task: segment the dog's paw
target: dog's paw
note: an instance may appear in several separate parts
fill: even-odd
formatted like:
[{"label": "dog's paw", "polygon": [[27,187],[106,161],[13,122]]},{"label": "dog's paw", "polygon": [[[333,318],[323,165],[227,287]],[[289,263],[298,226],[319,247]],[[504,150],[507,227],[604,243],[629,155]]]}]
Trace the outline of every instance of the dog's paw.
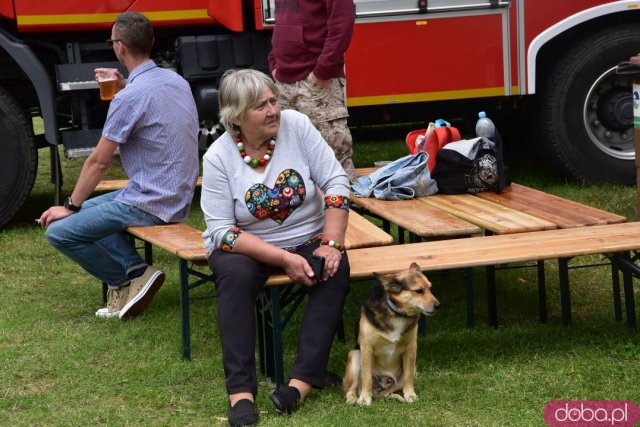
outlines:
[{"label": "dog's paw", "polygon": [[387,398],[395,400],[401,402],[405,402],[405,400],[403,396],[399,394],[395,393],[392,393],[388,395]]},{"label": "dog's paw", "polygon": [[404,401],[408,403],[412,403],[418,400],[418,398],[415,392],[409,392],[404,394]]},{"label": "dog's paw", "polygon": [[351,405],[356,403],[357,401],[357,395],[353,392],[350,392],[346,393],[346,403]]},{"label": "dog's paw", "polygon": [[370,396],[361,395],[358,399],[357,402],[359,405],[370,406],[372,402],[372,397]]}]

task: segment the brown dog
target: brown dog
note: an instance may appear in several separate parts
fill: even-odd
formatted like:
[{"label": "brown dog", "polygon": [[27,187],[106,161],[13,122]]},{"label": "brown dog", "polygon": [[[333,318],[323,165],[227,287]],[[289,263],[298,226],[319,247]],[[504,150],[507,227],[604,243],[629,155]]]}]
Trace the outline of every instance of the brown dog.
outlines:
[{"label": "brown dog", "polygon": [[[416,363],[418,322],[420,314],[433,315],[441,305],[431,292],[431,284],[416,263],[412,263],[410,268],[396,274],[384,275],[375,274],[379,282],[373,286],[362,307],[357,330],[359,349],[350,351],[343,381],[347,404],[371,405],[372,396],[388,397],[405,402],[414,402],[417,398],[414,388],[415,367]],[[395,393],[402,390],[402,395]]]}]

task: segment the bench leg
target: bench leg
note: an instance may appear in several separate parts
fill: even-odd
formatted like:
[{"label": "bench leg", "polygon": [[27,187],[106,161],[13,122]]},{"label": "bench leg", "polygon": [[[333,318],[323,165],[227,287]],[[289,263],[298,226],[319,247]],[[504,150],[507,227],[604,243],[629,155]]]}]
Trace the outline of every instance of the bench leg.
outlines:
[{"label": "bench leg", "polygon": [[266,292],[261,292],[258,297],[256,304],[256,327],[259,350],[259,364],[260,372],[266,377],[272,377],[273,373],[271,371],[273,364],[272,353],[273,355],[273,345],[271,341],[271,336],[268,332],[267,326],[270,322],[268,299],[266,296]]},{"label": "bench leg", "polygon": [[400,244],[404,244],[405,242],[405,229],[399,226],[397,227],[398,233],[398,243]]},{"label": "bench leg", "polygon": [[422,238],[419,236],[413,233],[409,233],[409,239],[410,243],[418,243],[422,241]]},{"label": "bench leg", "polygon": [[270,296],[271,308],[271,329],[270,331],[273,344],[273,377],[278,387],[284,385],[283,360],[282,329],[282,324],[280,316],[280,297],[278,287],[271,287],[267,292]]},{"label": "bench leg", "polygon": [[145,262],[149,265],[153,265],[153,253],[152,244],[149,242],[145,241],[144,244],[144,254]]},{"label": "bench leg", "polygon": [[467,327],[471,329],[475,327],[474,317],[473,294],[473,268],[466,268],[465,271],[466,279],[467,301]]},{"label": "bench leg", "polygon": [[640,279],[640,270],[637,265],[632,262],[628,253],[623,253],[620,259],[620,264],[623,265],[623,280],[625,303],[625,307],[627,319],[627,323],[629,327],[635,329],[636,327],[635,301],[633,285],[633,275]]},{"label": "bench leg", "polygon": [[496,284],[496,271],[495,266],[487,266],[486,269],[487,291],[488,305],[488,309],[489,325],[494,328],[498,328],[497,315],[497,307]]},{"label": "bench leg", "polygon": [[104,282],[102,282],[102,300],[103,304],[105,304],[107,303],[108,295],[107,296],[108,289],[108,285]]},{"label": "bench leg", "polygon": [[336,336],[339,341],[343,343],[346,343],[345,329],[344,324],[344,316],[341,316],[339,323],[337,327]]},{"label": "bench leg", "polygon": [[611,259],[612,288],[613,295],[614,315],[615,320],[619,322],[622,321],[621,294],[620,285],[620,280],[619,273],[620,269],[617,257],[613,256]]},{"label": "bench leg", "polygon": [[182,343],[183,357],[186,361],[191,359],[190,336],[189,300],[189,285],[187,261],[181,258],[179,261],[180,287],[181,310],[182,322]]},{"label": "bench leg", "polygon": [[563,325],[568,326],[571,322],[571,311],[570,292],[569,285],[568,262],[568,258],[562,258],[558,260],[559,266],[559,278],[561,301],[562,313],[562,317]]},{"label": "bench leg", "polygon": [[537,262],[538,289],[539,299],[539,314],[541,323],[546,323],[548,318],[547,314],[546,297],[546,280],[544,259]]},{"label": "bench leg", "polygon": [[258,320],[260,328],[258,332],[260,363],[260,368],[264,376],[271,379],[275,382],[277,387],[284,385],[284,379],[282,333],[282,322],[280,316],[280,296],[278,287],[269,287],[260,293],[258,304]]},{"label": "bench leg", "polygon": [[385,219],[382,219],[382,225],[383,231],[384,231],[388,234],[390,234],[390,230],[391,226],[390,225],[390,221]]}]

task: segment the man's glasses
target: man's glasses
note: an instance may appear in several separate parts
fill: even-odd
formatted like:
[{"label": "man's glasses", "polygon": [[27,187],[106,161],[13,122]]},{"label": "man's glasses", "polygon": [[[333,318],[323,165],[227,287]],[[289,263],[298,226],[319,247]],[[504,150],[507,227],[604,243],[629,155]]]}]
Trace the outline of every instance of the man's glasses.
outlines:
[{"label": "man's glasses", "polygon": [[109,45],[111,48],[113,45],[113,43],[118,42],[122,42],[122,40],[120,39],[107,39],[106,41]]}]

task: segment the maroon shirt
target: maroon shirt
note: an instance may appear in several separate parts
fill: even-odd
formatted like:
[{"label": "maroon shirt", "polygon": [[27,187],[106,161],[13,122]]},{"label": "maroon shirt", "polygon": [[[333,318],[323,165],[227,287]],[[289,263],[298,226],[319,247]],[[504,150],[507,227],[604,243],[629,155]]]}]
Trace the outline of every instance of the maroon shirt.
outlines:
[{"label": "maroon shirt", "polygon": [[305,79],[312,71],[319,79],[326,80],[337,77],[344,77],[344,54],[350,44],[355,18],[355,8],[353,0],[275,0],[275,17],[276,23],[272,37],[272,50],[269,56],[270,71],[277,70],[277,80],[284,83],[292,83]]}]

